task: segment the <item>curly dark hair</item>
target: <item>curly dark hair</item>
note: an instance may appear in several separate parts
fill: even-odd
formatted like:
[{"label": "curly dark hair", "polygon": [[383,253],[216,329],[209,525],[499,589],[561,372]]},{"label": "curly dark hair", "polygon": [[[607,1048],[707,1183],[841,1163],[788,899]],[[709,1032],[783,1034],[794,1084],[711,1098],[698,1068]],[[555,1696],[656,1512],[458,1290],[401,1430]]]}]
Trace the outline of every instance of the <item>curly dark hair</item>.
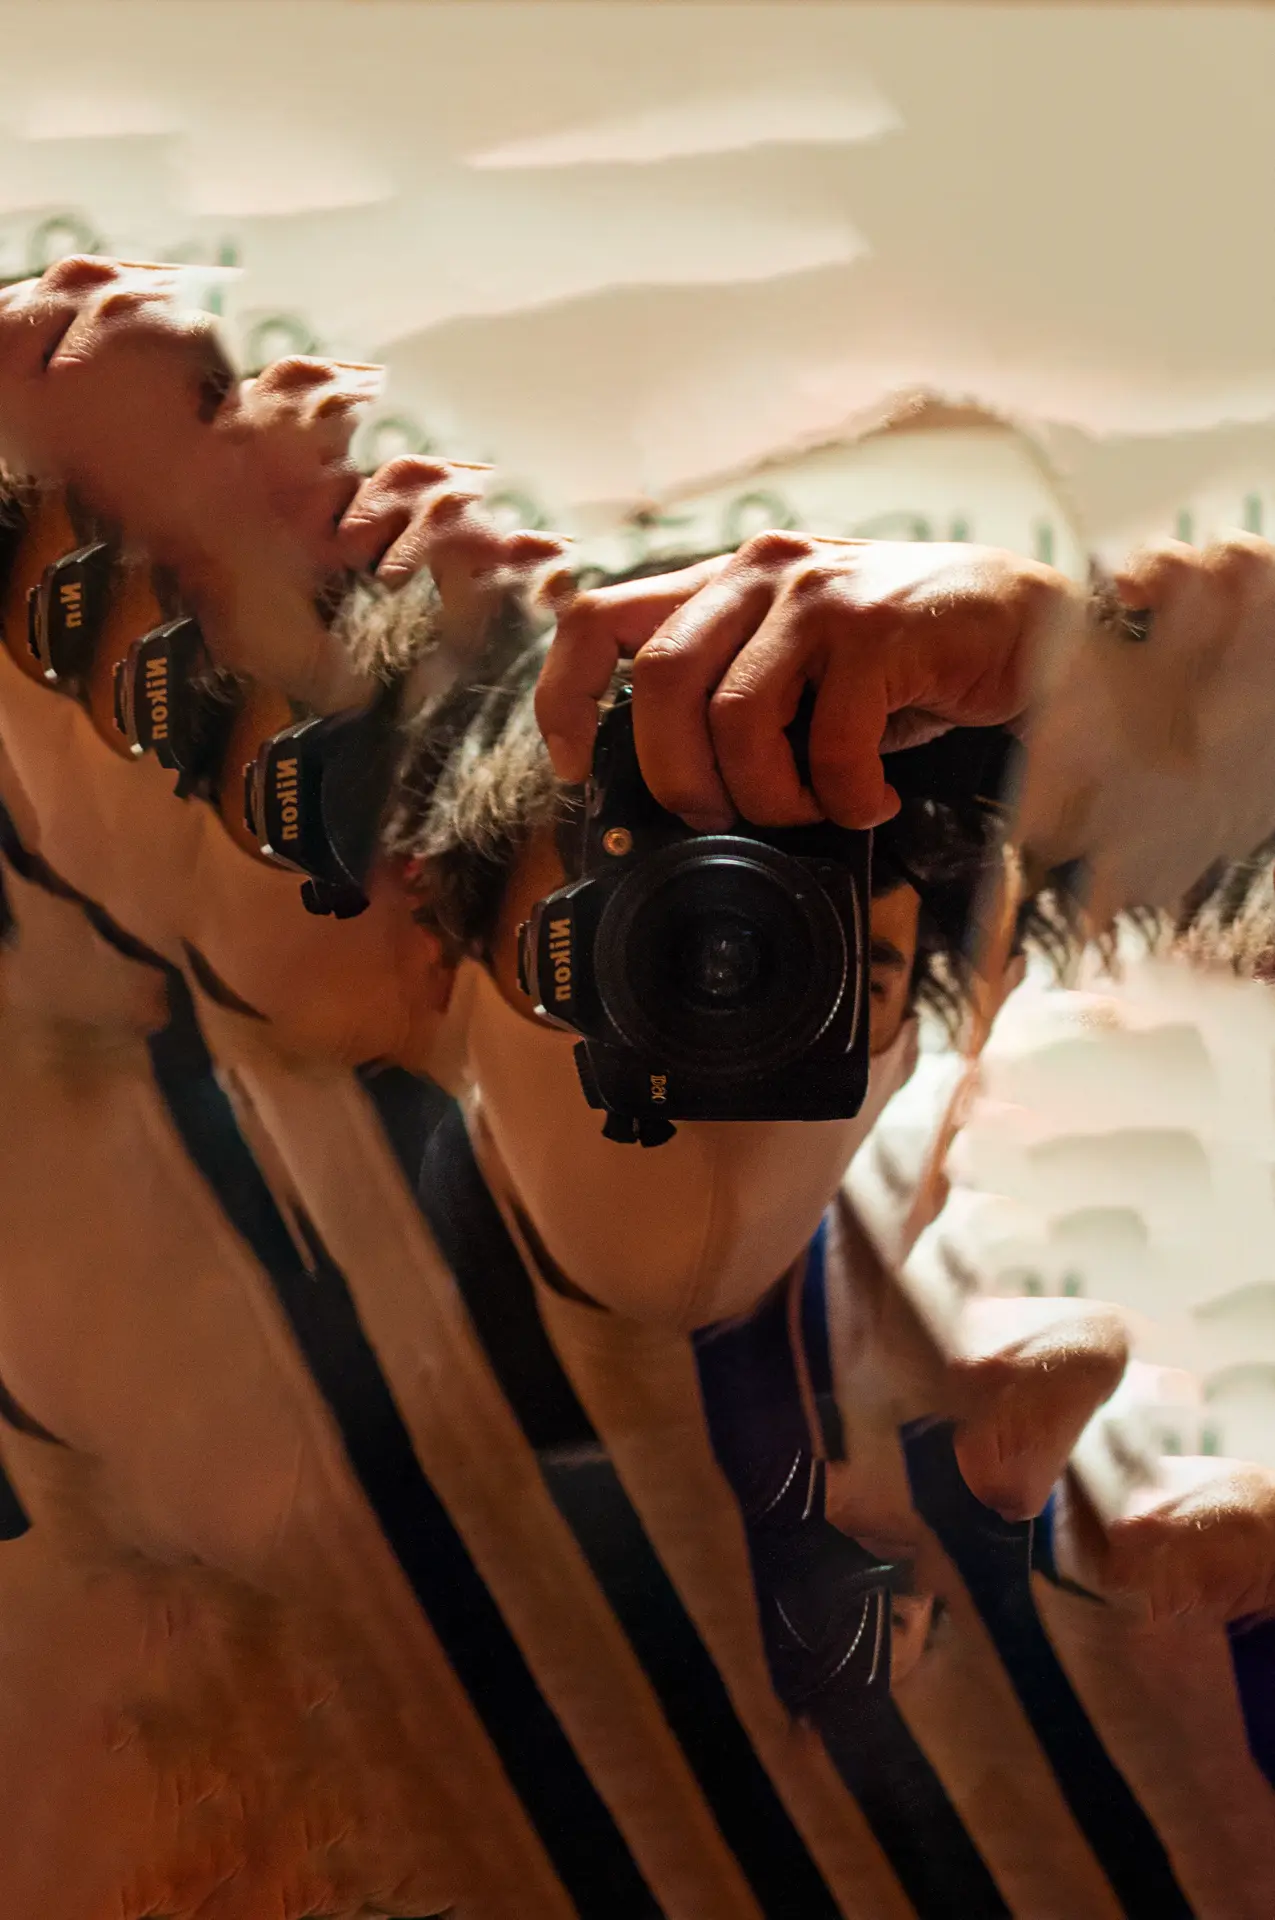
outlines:
[{"label": "curly dark hair", "polygon": [[[556,823],[563,799],[534,716],[534,690],[549,644],[549,632],[533,630],[524,612],[509,604],[492,632],[479,668],[420,711],[409,727],[409,746],[385,830],[387,850],[412,862],[420,876],[419,920],[441,936],[450,955],[486,954],[492,942],[508,875],[531,835]],[[972,796],[961,804],[911,799],[874,837],[873,884],[877,896],[910,884],[921,901],[911,997],[954,1034],[968,1005],[973,976],[967,941],[976,901],[998,858],[999,818],[986,802]],[[1037,900],[1020,917],[1020,936],[1061,955],[1069,942],[1062,920],[1045,900]],[[665,557],[606,579],[611,584],[680,568],[717,555]]]}]

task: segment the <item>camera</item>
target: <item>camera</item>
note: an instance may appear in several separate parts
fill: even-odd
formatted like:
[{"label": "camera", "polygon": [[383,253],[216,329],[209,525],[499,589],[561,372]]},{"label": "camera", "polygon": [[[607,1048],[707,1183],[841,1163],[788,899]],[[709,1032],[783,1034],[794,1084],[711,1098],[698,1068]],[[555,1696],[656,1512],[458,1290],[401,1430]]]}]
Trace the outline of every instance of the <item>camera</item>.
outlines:
[{"label": "camera", "polygon": [[743,825],[727,833],[697,833],[657,804],[642,779],[634,742],[630,693],[626,689],[602,719],[570,871],[580,876],[537,905],[519,940],[522,984],[545,1017],[580,1034],[576,1063],[589,1105],[607,1111],[606,1137],[655,1146],[670,1137],[677,1119],[830,1119],[855,1115],[866,1092],[868,1073],[868,972],[872,837],[827,824],[772,830]]},{"label": "camera", "polygon": [[[633,733],[631,690],[625,688],[600,721],[592,771],[575,824],[559,836],[569,882],[535,907],[519,938],[520,983],[544,1018],[580,1036],[574,1057],[589,1106],[605,1111],[604,1135],[616,1141],[658,1145],[673,1136],[675,1120],[829,1120],[853,1117],[864,1102],[869,1076],[870,934],[873,835],[825,823],[775,830],[742,823],[726,833],[698,833],[657,804],[641,775]],[[1002,729],[956,729],[923,746],[886,756],[886,774],[901,796],[943,799],[964,795],[994,806],[1014,742]],[[803,780],[808,776],[809,690],[789,734]]]},{"label": "camera", "polygon": [[342,919],[359,916],[368,906],[365,884],[376,854],[380,824],[401,752],[397,713],[398,689],[387,689],[365,711],[301,720],[265,741],[244,774],[244,818],[264,857],[303,876],[302,900],[309,911]]},{"label": "camera", "polygon": [[46,682],[64,690],[80,686],[86,677],[109,603],[115,554],[108,541],[92,541],[52,561],[28,596],[28,644]]}]

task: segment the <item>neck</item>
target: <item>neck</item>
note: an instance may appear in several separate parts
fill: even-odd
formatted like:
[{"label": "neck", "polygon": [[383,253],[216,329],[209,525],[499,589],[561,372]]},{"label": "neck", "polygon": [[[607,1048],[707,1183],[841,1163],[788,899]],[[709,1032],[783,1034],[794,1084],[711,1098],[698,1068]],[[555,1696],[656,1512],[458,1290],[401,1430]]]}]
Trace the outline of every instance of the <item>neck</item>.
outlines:
[{"label": "neck", "polygon": [[598,1311],[606,1311],[599,1302],[569,1279],[552,1259],[528,1215],[505,1168],[482,1112],[481,1104],[476,1094],[471,1094],[464,1105],[467,1128],[479,1168],[526,1266],[545,1286],[562,1297]]}]

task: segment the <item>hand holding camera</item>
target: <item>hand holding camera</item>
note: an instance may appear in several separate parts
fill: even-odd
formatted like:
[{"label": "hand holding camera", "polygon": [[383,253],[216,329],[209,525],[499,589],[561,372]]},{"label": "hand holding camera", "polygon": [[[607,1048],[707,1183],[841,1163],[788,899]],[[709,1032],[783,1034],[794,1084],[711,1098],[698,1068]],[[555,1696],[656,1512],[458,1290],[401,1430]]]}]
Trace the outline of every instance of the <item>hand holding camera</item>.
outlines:
[{"label": "hand holding camera", "polygon": [[[881,751],[917,744],[951,726],[984,727],[1019,721],[1028,706],[1035,655],[1047,633],[1083,621],[1085,595],[1063,576],[1038,563],[978,546],[827,540],[786,532],[761,534],[722,561],[582,595],[563,613],[538,694],[537,714],[562,779],[586,777],[598,706],[621,657],[633,659],[635,735],[643,774],[659,804],[703,830],[725,831],[737,813],[761,825],[792,827],[824,819],[862,831],[889,819],[899,804],[881,769]],[[807,684],[817,689],[809,730],[809,779],[801,779],[786,733]]]}]

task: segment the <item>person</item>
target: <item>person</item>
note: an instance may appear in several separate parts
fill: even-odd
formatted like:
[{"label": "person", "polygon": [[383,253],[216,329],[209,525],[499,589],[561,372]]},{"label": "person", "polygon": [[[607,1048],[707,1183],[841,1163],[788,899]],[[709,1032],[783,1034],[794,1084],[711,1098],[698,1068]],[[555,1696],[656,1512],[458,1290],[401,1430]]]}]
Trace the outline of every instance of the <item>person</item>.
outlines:
[{"label": "person", "polygon": [[[348,923],[304,922],[295,884],[234,843],[209,799],[185,798],[110,747],[106,722],[0,661],[9,883],[17,938],[5,955],[6,1272],[0,1367],[11,1402],[3,1453],[46,1541],[136,1555],[191,1578],[203,1563],[323,1626],[311,1673],[328,1701],[364,1703],[339,1779],[382,1722],[404,1773],[386,1806],[419,1805],[411,1897],[498,1913],[900,1912],[904,1856],[879,1799],[875,1834],[810,1728],[784,1711],[762,1641],[728,1430],[704,1418],[712,1377],[781,1364],[780,1415],[792,1412],[791,1377],[823,1363],[783,1329],[806,1298],[852,1458],[825,1460],[809,1425],[797,1442],[825,1476],[875,1459],[869,1492],[895,1491],[872,1526],[919,1538],[899,1420],[954,1414],[928,1461],[1020,1528],[1059,1477],[1076,1431],[1121,1374],[1120,1328],[1085,1306],[1043,1325],[1038,1303],[954,1356],[937,1355],[873,1271],[835,1192],[853,1137],[842,1136],[761,1251],[747,1204],[701,1271],[661,1205],[598,1172],[600,1140],[576,1089],[547,1130],[526,1061],[571,1087],[562,1036],[538,1030],[511,977],[513,897],[548,878],[553,787],[533,724],[534,677],[521,642],[498,694],[444,693],[409,730],[412,757],[370,913]],[[994,1864],[991,1889],[950,1821],[942,1831],[984,1910],[1045,1911],[1061,1885],[1075,1912],[1112,1910],[1105,1872],[989,1653],[967,1588],[945,1573],[965,1648],[923,1741]],[[976,678],[880,674],[886,704],[946,720],[1018,714],[1031,640],[1029,603],[1046,617],[1074,595],[1002,556],[887,555],[875,604],[914,652],[986,612],[999,691],[980,706]],[[112,449],[90,438],[85,380],[40,460],[158,544],[227,655],[277,689],[301,659],[251,631],[208,529],[109,471]],[[1172,1867],[1221,1912],[1231,1891],[1262,1911],[1261,1787],[1233,1742],[1201,1779],[1184,1736],[1140,1793],[1175,1830]],[[612,656],[593,654],[583,698],[670,599],[718,645],[742,598],[760,621],[803,564],[802,616],[822,622],[853,569],[809,582],[817,544],[784,541],[725,563],[700,614],[687,580],[584,602],[558,624],[569,665],[606,628]],[[432,1241],[379,1125],[392,1075],[350,1072],[373,1061],[438,1059],[473,1083],[466,1128],[443,1117],[415,1166]],[[183,1776],[158,1877],[190,1872],[211,1819],[238,1891],[251,1901],[281,1810],[265,1794],[254,1852],[198,1777]],[[721,1140],[724,1194],[791,1192],[783,1137],[732,1163],[739,1132]],[[219,1074],[156,1043],[155,973],[173,1000],[188,995]],[[384,1005],[351,1007],[375,981],[375,940],[343,996],[329,954],[370,920],[386,961]],[[908,1023],[906,918],[876,1000],[892,1052]],[[83,1219],[50,1216],[49,1143],[77,1173]],[[486,1292],[448,1231],[479,1224],[501,1288]],[[181,448],[209,505],[217,469],[189,421]],[[208,1739],[210,1691],[194,1662],[185,1731]],[[268,473],[275,442],[241,433],[232,469]],[[29,1761],[7,1804],[38,1808],[49,1774]],[[361,1861],[363,1905],[410,1912],[395,1893]],[[1182,1813],[1181,1781],[1218,1817],[1221,1842]],[[84,1773],[107,1802],[111,1760],[83,1739]],[[295,1884],[319,1867],[278,1845],[269,1870]],[[521,754],[513,817],[493,815],[492,796]],[[427,917],[416,975],[400,959],[414,910]],[[489,965],[467,952],[477,913],[495,930]],[[881,1580],[855,1589],[856,1618],[881,1618]],[[871,1366],[845,1358],[868,1321],[876,1334]],[[19,541],[11,606],[38,564]],[[705,1211],[693,1164],[680,1191],[693,1218]],[[26,396],[27,458],[39,453],[39,408]],[[705,714],[698,697],[682,713],[693,745]],[[121,1274],[146,1307],[120,1315]],[[423,999],[437,1017],[412,1025],[401,1007]],[[136,1843],[143,1824],[135,1801],[119,1831]],[[235,751],[271,716],[248,712]],[[335,1828],[360,1826],[334,1792]],[[864,1533],[854,1485],[841,1509]],[[0,306],[0,419],[7,367]],[[341,662],[306,685],[341,684]]]}]

